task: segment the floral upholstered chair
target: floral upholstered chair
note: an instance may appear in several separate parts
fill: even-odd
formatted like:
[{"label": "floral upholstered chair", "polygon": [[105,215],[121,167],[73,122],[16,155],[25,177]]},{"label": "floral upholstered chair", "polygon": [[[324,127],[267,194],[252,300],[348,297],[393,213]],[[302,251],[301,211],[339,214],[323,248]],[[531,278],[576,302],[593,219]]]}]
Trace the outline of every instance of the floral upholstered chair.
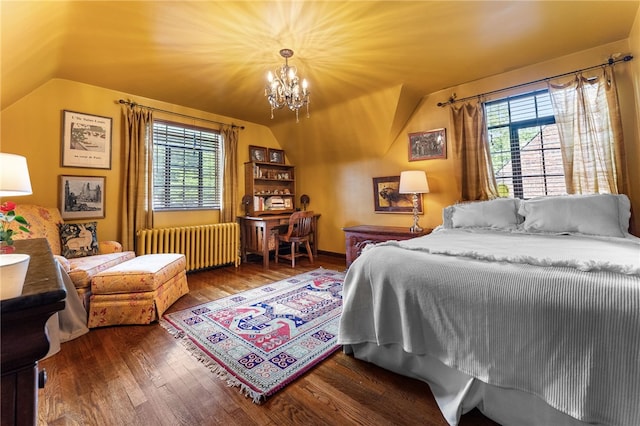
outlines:
[{"label": "floral upholstered chair", "polygon": [[131,251],[123,251],[120,243],[113,241],[98,242],[96,235],[96,222],[91,222],[79,224],[65,224],[58,209],[53,207],[19,204],[16,208],[17,213],[24,217],[30,225],[30,233],[21,232],[14,234],[13,239],[20,239],[47,238],[52,253],[70,277],[87,312],[89,311],[89,302],[91,294],[91,278],[96,274],[118,264],[135,257],[135,253]]}]

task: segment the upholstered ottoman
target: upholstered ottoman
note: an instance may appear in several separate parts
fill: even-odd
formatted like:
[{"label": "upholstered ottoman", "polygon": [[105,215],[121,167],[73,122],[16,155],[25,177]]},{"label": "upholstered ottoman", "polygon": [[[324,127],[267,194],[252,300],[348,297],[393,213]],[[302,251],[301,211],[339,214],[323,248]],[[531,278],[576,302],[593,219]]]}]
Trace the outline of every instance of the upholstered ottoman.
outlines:
[{"label": "upholstered ottoman", "polygon": [[184,254],[151,254],[139,256],[114,266],[95,275],[91,281],[91,297],[88,324],[89,328],[104,326],[126,324],[148,324],[160,318],[166,309],[178,299],[189,291],[186,276],[186,262]]}]

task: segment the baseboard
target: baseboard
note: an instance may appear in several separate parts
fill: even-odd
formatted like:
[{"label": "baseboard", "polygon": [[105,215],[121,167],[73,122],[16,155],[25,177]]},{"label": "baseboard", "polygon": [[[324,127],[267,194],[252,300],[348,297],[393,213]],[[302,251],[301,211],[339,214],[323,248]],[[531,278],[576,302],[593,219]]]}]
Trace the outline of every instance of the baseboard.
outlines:
[{"label": "baseboard", "polygon": [[318,250],[318,254],[326,255],[328,256],[340,258],[345,260],[346,263],[346,254],[342,253],[330,252],[331,251]]}]

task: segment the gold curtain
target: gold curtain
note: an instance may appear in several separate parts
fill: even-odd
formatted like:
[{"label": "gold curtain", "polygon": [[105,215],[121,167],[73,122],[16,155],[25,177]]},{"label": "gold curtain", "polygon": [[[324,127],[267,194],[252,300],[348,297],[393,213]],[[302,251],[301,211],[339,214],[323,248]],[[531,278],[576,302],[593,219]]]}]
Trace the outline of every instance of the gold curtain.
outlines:
[{"label": "gold curtain", "polygon": [[564,83],[548,83],[557,124],[559,128],[567,193],[627,193],[627,184],[626,161],[623,141],[622,128],[615,78],[612,67],[603,67],[596,77],[587,77],[579,73],[571,81]]},{"label": "gold curtain", "polygon": [[220,222],[234,222],[236,219],[238,200],[238,149],[239,131],[236,126],[224,126],[222,129],[224,148],[223,147],[224,163],[222,197],[222,203],[220,217]]},{"label": "gold curtain", "polygon": [[153,227],[153,218],[151,194],[151,172],[152,156],[150,138],[150,133],[153,117],[153,110],[130,105],[123,106],[124,124],[123,157],[123,182],[121,219],[122,225],[120,239],[124,250],[135,250],[135,238],[137,230]]},{"label": "gold curtain", "polygon": [[453,125],[453,149],[455,156],[456,174],[461,191],[461,201],[487,200],[498,196],[497,187],[492,165],[486,127],[486,123],[483,105],[479,102],[476,103],[466,103],[459,106],[451,105],[451,117]]}]

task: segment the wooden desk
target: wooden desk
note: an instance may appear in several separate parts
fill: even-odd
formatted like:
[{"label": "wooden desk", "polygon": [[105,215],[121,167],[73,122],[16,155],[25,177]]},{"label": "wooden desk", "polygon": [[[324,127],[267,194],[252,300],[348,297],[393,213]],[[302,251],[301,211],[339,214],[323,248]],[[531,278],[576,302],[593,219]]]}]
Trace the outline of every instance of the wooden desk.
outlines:
[{"label": "wooden desk", "polygon": [[1,333],[1,355],[0,359],[1,379],[1,408],[0,415],[1,425],[35,425],[37,413],[38,372],[37,361],[45,356],[49,349],[49,341],[45,331],[45,325],[50,316],[56,312],[64,309],[66,294],[57,266],[45,238],[37,239],[15,241],[16,253],[25,253],[31,256],[28,270],[21,296],[0,301]]},{"label": "wooden desk", "polygon": [[410,232],[409,227],[382,226],[366,225],[359,225],[357,226],[347,227],[343,228],[346,240],[346,260],[347,268],[359,256],[366,245],[370,243],[377,243],[390,240],[405,240],[425,235],[430,233],[433,229],[426,229],[418,233]]},{"label": "wooden desk", "polygon": [[[241,251],[242,261],[246,263],[246,257],[248,253],[258,254],[263,257],[263,265],[264,269],[269,269],[269,252],[275,249],[276,240],[272,235],[274,231],[281,226],[288,225],[288,221],[290,214],[284,215],[264,215],[259,217],[247,216],[238,216],[238,221],[240,225],[241,235]],[[318,239],[317,228],[317,221],[320,215],[315,213],[313,223],[313,231],[311,245],[314,257],[317,257],[317,243]]]}]

